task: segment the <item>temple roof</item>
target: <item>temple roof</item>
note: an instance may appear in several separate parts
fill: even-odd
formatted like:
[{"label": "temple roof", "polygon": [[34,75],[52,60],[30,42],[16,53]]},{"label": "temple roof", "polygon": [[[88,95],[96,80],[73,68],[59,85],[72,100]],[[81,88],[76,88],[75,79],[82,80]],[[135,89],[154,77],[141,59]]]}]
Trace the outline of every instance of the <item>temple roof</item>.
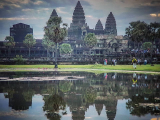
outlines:
[{"label": "temple roof", "polygon": [[108,34],[110,34],[117,35],[117,31],[115,18],[114,17],[111,11],[106,20],[105,28],[105,32]]},{"label": "temple roof", "polygon": [[57,13],[55,9],[53,9],[53,10],[50,17],[58,17]]},{"label": "temple roof", "polygon": [[107,18],[106,23],[106,27],[108,25],[112,25],[113,27],[113,24],[115,28],[116,26],[116,22],[114,17],[112,13],[111,11]]},{"label": "temple roof", "polygon": [[81,24],[82,27],[85,23],[85,16],[83,8],[80,2],[81,1],[78,1],[74,11],[73,14],[72,19],[72,23],[75,24]]},{"label": "temple roof", "polygon": [[103,27],[101,22],[100,19],[99,19],[95,27],[95,30],[103,30]]},{"label": "temple roof", "polygon": [[29,25],[22,23],[16,23],[18,24],[14,24],[13,27],[10,28],[30,28],[30,25]]},{"label": "temple roof", "polygon": [[78,1],[76,7],[77,9],[78,7],[82,8],[80,1]]}]

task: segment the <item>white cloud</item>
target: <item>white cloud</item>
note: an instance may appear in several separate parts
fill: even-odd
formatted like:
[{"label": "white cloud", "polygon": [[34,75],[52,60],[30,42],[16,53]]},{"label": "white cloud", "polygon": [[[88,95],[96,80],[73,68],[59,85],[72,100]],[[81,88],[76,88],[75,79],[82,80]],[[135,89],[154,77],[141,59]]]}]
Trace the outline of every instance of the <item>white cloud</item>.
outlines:
[{"label": "white cloud", "polygon": [[23,9],[21,10],[27,12],[30,11],[28,12],[35,10],[33,9]]},{"label": "white cloud", "polygon": [[11,4],[9,5],[17,8],[20,8],[21,6],[17,4]]},{"label": "white cloud", "polygon": [[149,15],[152,17],[160,17],[160,13],[156,14],[157,13],[153,13]]},{"label": "white cloud", "polygon": [[85,17],[89,18],[93,18],[93,16],[89,15],[85,15]]},{"label": "white cloud", "polygon": [[63,12],[64,7],[59,7],[57,8],[56,9],[57,13],[64,14],[68,14],[68,12],[64,11]]},{"label": "white cloud", "polygon": [[72,17],[64,17],[64,19],[72,21]]},{"label": "white cloud", "polygon": [[17,4],[21,3],[19,4],[27,4],[31,1],[29,0],[4,0],[8,3],[9,2],[10,3]]},{"label": "white cloud", "polygon": [[19,18],[15,17],[11,17],[13,18],[0,18],[0,20],[32,20],[30,19],[34,20],[35,18],[35,20],[40,19],[45,19],[43,18],[31,17],[28,18],[24,17]]},{"label": "white cloud", "polygon": [[37,1],[32,4],[38,5],[43,4],[43,1]]}]

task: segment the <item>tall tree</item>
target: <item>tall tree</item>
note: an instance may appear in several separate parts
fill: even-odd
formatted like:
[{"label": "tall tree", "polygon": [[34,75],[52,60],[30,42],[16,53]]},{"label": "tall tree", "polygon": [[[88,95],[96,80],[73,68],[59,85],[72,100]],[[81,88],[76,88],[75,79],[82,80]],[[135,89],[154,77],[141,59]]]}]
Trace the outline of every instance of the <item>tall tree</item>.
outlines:
[{"label": "tall tree", "polygon": [[91,48],[93,48],[97,43],[97,39],[94,33],[89,33],[85,36],[84,41],[85,45],[90,48],[89,53],[90,56],[91,54]]},{"label": "tall tree", "polygon": [[43,47],[47,50],[47,60],[49,56],[48,54],[50,50],[52,53],[55,49],[55,43],[53,41],[49,40],[47,36],[45,34],[43,40],[42,38],[42,43]]},{"label": "tall tree", "polygon": [[134,32],[137,40],[136,40],[138,43],[138,50],[139,48],[139,43],[143,41],[144,41],[145,37],[147,34],[146,29],[147,31],[147,27],[148,25],[144,22],[140,22],[136,25],[135,30],[135,32]]},{"label": "tall tree", "polygon": [[25,44],[27,48],[28,46],[29,52],[29,60],[30,58],[30,49],[36,44],[36,40],[32,37],[34,36],[30,34],[28,34],[25,36],[25,40],[23,42],[24,46]]},{"label": "tall tree", "polygon": [[155,23],[150,23],[148,26],[146,38],[147,39],[151,42],[152,42],[151,53],[151,62],[152,60],[153,47],[153,43],[154,43],[156,39],[160,38],[160,23],[154,22]]},{"label": "tall tree", "polygon": [[[139,43],[143,41],[145,38],[146,34],[147,24],[145,22],[138,21],[129,23],[131,25],[129,27],[125,29],[126,33],[126,34],[129,38],[130,40],[134,42],[134,50],[135,48],[135,42],[138,42],[138,50],[139,48]],[[136,53],[135,54],[136,56]]]},{"label": "tall tree", "polygon": [[47,26],[44,27],[45,34],[49,39],[50,40],[53,42],[55,42],[56,48],[54,49],[56,49],[55,64],[55,68],[58,68],[57,61],[57,49],[58,43],[62,42],[67,35],[67,27],[68,25],[64,23],[62,28],[61,29],[60,25],[62,22],[62,21],[61,17],[50,17],[50,18],[47,22]]},{"label": "tall tree", "polygon": [[14,47],[15,45],[14,38],[11,36],[6,36],[5,40],[4,45],[8,47],[8,57],[11,53],[11,47]]}]

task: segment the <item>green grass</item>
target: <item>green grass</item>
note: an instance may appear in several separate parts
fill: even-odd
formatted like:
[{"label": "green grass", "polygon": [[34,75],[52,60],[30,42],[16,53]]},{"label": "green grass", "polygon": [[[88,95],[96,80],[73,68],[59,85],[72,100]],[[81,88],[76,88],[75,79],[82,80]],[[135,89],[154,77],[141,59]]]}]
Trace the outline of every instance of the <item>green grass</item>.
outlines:
[{"label": "green grass", "polygon": [[[81,69],[85,71],[85,70],[89,69],[92,70],[90,69],[95,69],[100,70],[98,69],[109,70],[123,70],[127,71],[125,70],[130,71],[147,71],[156,72],[160,72],[160,65],[158,64],[154,64],[154,66],[148,65],[137,65],[137,69],[133,69],[133,66],[131,65],[115,65],[117,66],[105,65],[107,66],[100,64],[96,65],[92,64],[90,65],[58,65],[58,68],[61,69]],[[0,71],[3,71],[4,69],[8,69],[12,71],[16,70],[17,69],[22,69],[20,70],[27,69],[33,69],[44,68],[53,69],[54,67],[54,65],[0,65]]]}]

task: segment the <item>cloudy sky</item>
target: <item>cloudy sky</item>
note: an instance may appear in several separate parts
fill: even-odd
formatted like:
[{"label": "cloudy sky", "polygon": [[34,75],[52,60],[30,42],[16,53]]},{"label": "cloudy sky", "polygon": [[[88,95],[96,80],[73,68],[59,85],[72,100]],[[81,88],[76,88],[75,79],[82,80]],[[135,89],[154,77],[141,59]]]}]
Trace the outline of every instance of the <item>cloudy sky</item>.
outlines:
[{"label": "cloudy sky", "polygon": [[[55,9],[56,9],[58,16],[62,16],[63,23],[68,23],[69,27],[72,20],[72,17],[74,9],[78,1],[78,0],[0,0],[0,41],[4,40],[6,35],[7,37],[9,34],[9,29],[14,25],[12,24],[22,23],[30,25],[33,29],[35,39],[40,39],[43,37],[44,31],[43,33],[43,28],[46,24],[46,22],[49,18],[54,8]],[[145,21],[146,23],[155,22],[160,22],[160,0],[79,0],[80,1],[85,13],[86,21],[90,28],[95,28],[95,24],[97,23],[98,19],[100,19],[104,27],[105,25],[106,19],[109,13],[112,12],[116,20],[117,25],[117,29],[118,35],[125,35],[125,28],[128,27],[130,22],[139,20],[141,21]]]}]

